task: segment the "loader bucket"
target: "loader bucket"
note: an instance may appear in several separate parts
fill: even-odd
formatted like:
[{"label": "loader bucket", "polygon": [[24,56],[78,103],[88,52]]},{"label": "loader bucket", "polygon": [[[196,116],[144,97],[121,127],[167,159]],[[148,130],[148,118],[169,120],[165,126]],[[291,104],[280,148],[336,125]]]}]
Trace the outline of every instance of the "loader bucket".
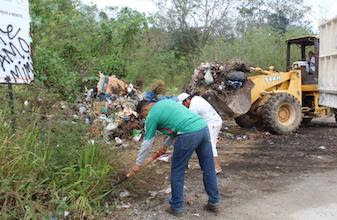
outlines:
[{"label": "loader bucket", "polygon": [[246,80],[242,88],[222,94],[210,89],[205,92],[203,96],[216,110],[219,114],[230,117],[235,118],[244,114],[248,112],[252,105],[251,100],[251,91],[255,84],[250,80]]}]

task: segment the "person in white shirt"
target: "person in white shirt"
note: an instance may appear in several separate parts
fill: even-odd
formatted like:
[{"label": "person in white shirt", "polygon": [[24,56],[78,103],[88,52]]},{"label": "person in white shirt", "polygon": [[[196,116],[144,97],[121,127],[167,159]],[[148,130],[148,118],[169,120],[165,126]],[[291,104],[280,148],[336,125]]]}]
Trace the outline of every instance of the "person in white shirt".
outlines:
[{"label": "person in white shirt", "polygon": [[315,72],[316,67],[315,62],[315,54],[311,51],[309,51],[309,62],[308,60],[309,68],[309,74],[314,74]]},{"label": "person in white shirt", "polygon": [[217,174],[221,172],[222,172],[221,165],[220,167],[220,162],[217,151],[216,146],[219,133],[222,126],[222,120],[220,116],[212,106],[203,98],[199,96],[190,96],[190,95],[186,93],[182,93],[177,97],[177,101],[181,103],[188,108],[193,112],[200,116],[207,122],[209,130],[212,148],[214,160],[215,168]]}]

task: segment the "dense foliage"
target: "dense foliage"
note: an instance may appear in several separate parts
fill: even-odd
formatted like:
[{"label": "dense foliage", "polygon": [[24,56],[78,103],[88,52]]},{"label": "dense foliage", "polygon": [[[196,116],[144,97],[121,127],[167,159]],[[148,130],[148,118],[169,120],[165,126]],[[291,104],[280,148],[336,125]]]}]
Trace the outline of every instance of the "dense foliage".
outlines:
[{"label": "dense foliage", "polygon": [[141,13],[127,8],[110,8],[100,12],[95,6],[87,6],[76,0],[30,0],[31,9],[34,56],[34,61],[37,81],[51,89],[55,90],[67,98],[74,98],[79,90],[92,85],[99,70],[109,75],[116,75],[134,81],[139,78],[144,80],[147,85],[154,79],[164,79],[169,87],[181,87],[186,81],[196,65],[200,62],[217,59],[224,61],[236,57],[248,61],[253,65],[265,67],[273,64],[280,69],[284,66],[285,58],[285,41],[288,37],[307,34],[309,29],[306,20],[300,19],[310,9],[298,0],[282,1],[244,0],[239,1],[223,0],[200,1],[186,0],[173,0],[171,5],[164,1],[156,1],[159,9],[158,13],[148,17]]}]

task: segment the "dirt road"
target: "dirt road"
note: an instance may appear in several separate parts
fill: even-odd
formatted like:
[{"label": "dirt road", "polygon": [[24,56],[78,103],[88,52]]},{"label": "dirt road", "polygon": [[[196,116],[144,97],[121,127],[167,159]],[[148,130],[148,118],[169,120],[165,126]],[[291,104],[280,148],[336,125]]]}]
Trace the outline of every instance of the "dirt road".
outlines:
[{"label": "dirt road", "polygon": [[[218,219],[253,220],[265,219],[324,220],[337,219],[337,127],[333,118],[325,120],[314,121],[310,124],[302,127],[294,134],[284,136],[272,135],[265,131],[254,129],[245,130],[237,127],[234,123],[228,122],[228,129],[222,132],[218,147],[218,151],[222,161],[223,173],[218,176],[219,189],[222,197],[221,212],[216,216],[203,210],[203,206],[207,199],[203,187],[201,173],[196,156],[192,158],[185,179],[185,187],[186,213],[182,219]],[[176,219],[163,211],[168,205],[169,193],[164,191],[169,188],[169,163],[158,161],[149,172],[156,172],[155,179],[148,179],[144,175],[143,186],[136,185],[134,195],[126,200],[122,200],[121,203],[128,203],[127,209],[121,209],[115,213],[112,219]]]},{"label": "dirt road", "polygon": [[230,207],[225,209],[223,214],[216,219],[238,219],[247,220],[252,219],[267,220],[271,219],[276,220],[294,219],[295,220],[333,220],[337,219],[337,202],[336,198],[337,194],[337,170],[335,170],[319,174],[309,175],[291,179],[292,183],[277,190],[277,192],[269,194],[262,194],[254,198],[235,207]]}]

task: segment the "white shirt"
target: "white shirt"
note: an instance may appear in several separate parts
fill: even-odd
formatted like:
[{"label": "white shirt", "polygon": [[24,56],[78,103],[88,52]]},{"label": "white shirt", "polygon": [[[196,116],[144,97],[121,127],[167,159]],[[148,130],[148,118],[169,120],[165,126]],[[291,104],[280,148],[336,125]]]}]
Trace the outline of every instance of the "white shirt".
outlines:
[{"label": "white shirt", "polygon": [[222,124],[222,120],[220,116],[212,106],[203,98],[199,96],[194,96],[191,100],[191,102],[189,108],[191,111],[197,114],[203,118],[208,124]]},{"label": "white shirt", "polygon": [[315,58],[313,55],[310,59],[309,65],[310,71],[311,72],[315,72]]}]

